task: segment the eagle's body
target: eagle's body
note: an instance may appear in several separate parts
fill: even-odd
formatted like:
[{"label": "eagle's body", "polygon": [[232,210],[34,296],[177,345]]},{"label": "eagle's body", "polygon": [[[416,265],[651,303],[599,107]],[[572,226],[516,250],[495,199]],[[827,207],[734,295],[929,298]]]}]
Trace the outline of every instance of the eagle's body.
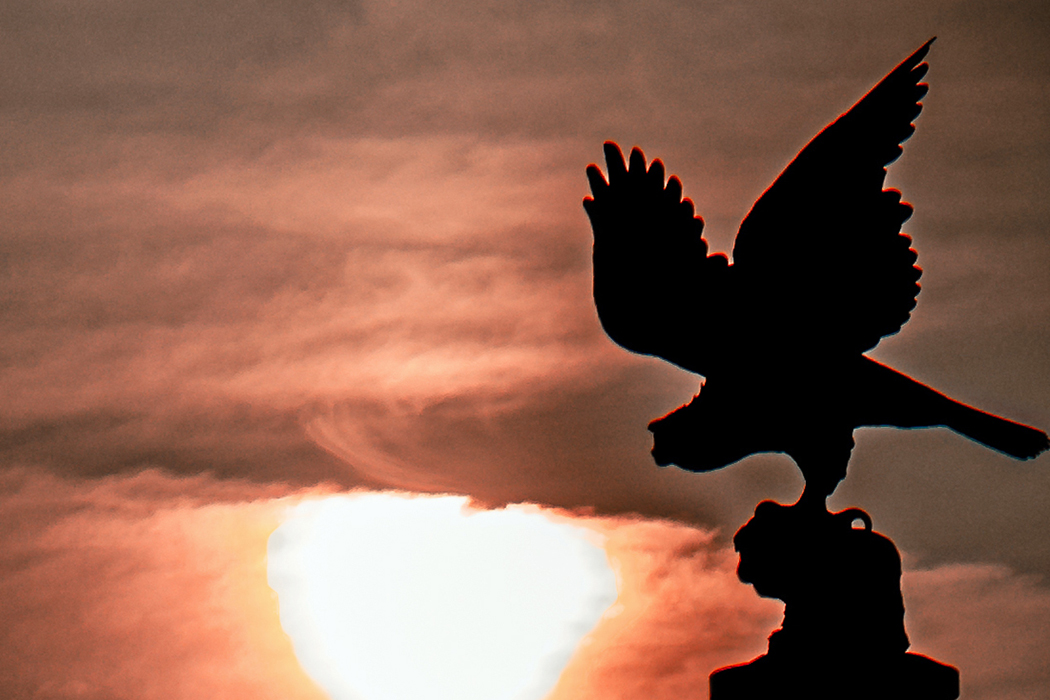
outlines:
[{"label": "eagle's body", "polygon": [[919,82],[926,72],[925,56],[932,40],[896,68],[851,109],[813,139],[759,199],[739,228],[731,264],[725,254],[708,254],[702,223],[675,176],[665,182],[663,164],[657,159],[648,166],[640,149],[633,149],[628,165],[616,143],[606,143],[608,183],[596,165],[587,169],[594,196],[584,202],[594,230],[594,298],[602,325],[613,340],[631,351],[655,355],[707,378],[695,400],[651,424],[656,462],[701,472],[719,468],[758,452],[786,452],[799,464],[810,492],[822,501],[845,475],[855,428],[862,426],[947,427],[1018,459],[1032,458],[1049,447],[1046,433],[967,407],[863,355],[883,337],[897,332],[908,319],[919,291],[917,257],[901,227],[913,211],[896,190],[884,190],[885,167],[902,153],[901,143],[912,134],[927,86]]}]

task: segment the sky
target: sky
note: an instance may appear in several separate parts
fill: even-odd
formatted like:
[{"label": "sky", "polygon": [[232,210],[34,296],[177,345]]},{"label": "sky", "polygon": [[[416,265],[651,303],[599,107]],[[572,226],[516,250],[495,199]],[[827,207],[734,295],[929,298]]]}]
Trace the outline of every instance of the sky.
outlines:
[{"label": "sky", "polygon": [[[730,536],[766,497],[790,503],[801,492],[801,476],[786,456],[764,455],[704,476],[653,465],[646,423],[691,399],[699,378],[616,347],[601,331],[590,296],[590,230],[580,202],[587,192],[584,170],[610,138],[664,160],[706,220],[710,248],[726,251],[751,204],[806,142],[932,35],[926,106],[888,179],[916,209],[907,225],[925,274],[913,319],[871,355],[961,401],[1045,429],[1050,428],[1050,112],[1050,8],[1038,2],[506,2],[467,2],[6,0],[0,6],[0,481],[0,684],[7,696],[45,698],[322,697],[295,662],[265,576],[266,540],[295,502],[352,489],[461,494],[483,508],[528,501],[586,521],[606,534],[627,610],[569,664],[554,698],[667,698],[704,691],[710,669],[759,654],[779,613],[734,578]],[[944,430],[865,429],[831,507],[863,507],[903,552],[909,631],[916,648],[961,667],[965,698],[1038,698],[1050,690],[1050,456],[1021,464]]]}]

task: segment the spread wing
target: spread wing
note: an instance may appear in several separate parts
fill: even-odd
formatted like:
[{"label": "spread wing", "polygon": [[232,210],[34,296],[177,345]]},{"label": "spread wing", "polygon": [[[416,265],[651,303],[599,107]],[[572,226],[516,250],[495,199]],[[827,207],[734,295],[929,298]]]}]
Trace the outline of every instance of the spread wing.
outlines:
[{"label": "spread wing", "polygon": [[753,320],[801,350],[812,344],[830,350],[867,351],[883,337],[897,332],[908,319],[919,291],[917,257],[901,227],[913,211],[897,191],[883,189],[886,166],[902,154],[901,143],[911,136],[928,86],[919,82],[929,68],[923,61],[932,39],[892,71],[859,102],[814,138],[796,157],[756,203],[740,227],[734,248],[734,272]]},{"label": "spread wing", "polygon": [[703,220],[694,214],[693,202],[682,198],[682,184],[674,175],[665,183],[664,165],[655,159],[648,168],[641,149],[632,149],[628,168],[618,145],[607,141],[605,151],[609,177],[607,182],[598,167],[592,164],[586,169],[594,197],[584,199],[584,206],[590,218],[594,235],[594,299],[602,327],[615,342],[634,352],[659,356],[691,371],[706,375],[704,323],[699,302],[722,289],[729,260],[723,254],[707,256],[707,242],[702,238]]}]

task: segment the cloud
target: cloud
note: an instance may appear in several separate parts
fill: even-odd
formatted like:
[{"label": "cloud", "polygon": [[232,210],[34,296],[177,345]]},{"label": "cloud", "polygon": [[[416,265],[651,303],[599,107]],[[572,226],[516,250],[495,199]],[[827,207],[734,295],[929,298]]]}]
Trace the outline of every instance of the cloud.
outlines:
[{"label": "cloud", "polygon": [[[589,525],[608,535],[607,549],[622,582],[618,603],[585,641],[564,673],[551,698],[654,698],[705,697],[709,672],[726,665],[745,662],[766,651],[766,636],[779,626],[783,605],[778,601],[760,598],[749,588],[735,578],[736,554],[718,545],[711,532],[668,521],[620,518],[590,520]],[[957,666],[961,671],[963,697],[970,699],[1001,698],[1033,700],[1044,695],[1048,682],[1044,651],[1050,638],[1050,595],[1036,578],[1017,574],[1002,566],[953,564],[927,569],[906,569],[902,580],[911,650]]]},{"label": "cloud", "polygon": [[988,698],[1016,700],[1041,698],[1050,684],[1050,678],[1045,661],[1045,650],[1050,639],[1047,622],[1050,617],[1050,595],[1039,579],[1029,576],[1018,576],[1005,567],[989,565],[948,565],[904,574],[906,624],[913,641],[913,651],[925,653],[958,666],[961,671],[962,697],[977,699]]},{"label": "cloud", "polygon": [[265,539],[279,521],[282,510],[281,490],[205,478],[173,479],[154,472],[87,483],[65,481],[36,472],[6,473],[0,503],[4,518],[0,614],[5,619],[0,667],[0,682],[6,695],[54,699],[119,697],[158,698],[220,697],[321,699],[323,695],[306,680],[277,621],[277,606],[265,581]]},{"label": "cloud", "polygon": [[[558,148],[431,139],[414,142],[342,142],[321,144],[291,156],[277,153],[254,170],[226,165],[177,184],[156,182],[149,169],[99,175],[68,191],[29,177],[6,183],[18,203],[11,221],[8,288],[13,302],[3,315],[3,350],[12,360],[0,373],[8,401],[0,418],[8,459],[97,471],[146,464],[193,472],[212,459],[212,470],[247,474],[250,462],[275,446],[280,454],[308,454],[312,450],[297,422],[301,411],[332,402],[420,407],[458,395],[496,403],[592,375],[602,358],[615,367],[625,361],[600,334],[590,306],[586,235],[581,222],[566,228],[564,212],[544,206],[567,179],[543,173]],[[292,459],[282,475],[260,466],[255,477],[316,479],[317,469],[302,472],[301,459]],[[326,460],[330,477],[346,474]],[[313,447],[314,459],[325,463],[325,454]]]},{"label": "cloud", "polygon": [[[874,29],[896,24],[893,9],[825,11],[817,4],[745,13],[739,8],[529,3],[483,3],[445,8],[377,3],[205,3],[171,6],[112,4],[91,11],[14,4],[3,18],[17,48],[1,73],[18,99],[1,115],[13,135],[0,182],[5,203],[3,353],[0,387],[9,401],[0,417],[6,458],[97,471],[161,463],[171,469],[244,474],[256,458],[272,463],[261,478],[351,478],[332,461],[310,470],[302,462],[327,458],[294,433],[296,421],[337,412],[351,437],[374,429],[345,423],[349,413],[396,417],[384,431],[411,420],[420,432],[437,432],[431,416],[454,405],[517,426],[529,402],[570,411],[541,424],[546,432],[580,430],[564,448],[615,440],[599,430],[620,417],[606,412],[584,427],[563,395],[622,390],[625,370],[649,382],[654,375],[604,340],[589,303],[588,234],[578,203],[585,190],[581,169],[607,137],[641,143],[679,172],[707,218],[714,247],[729,247],[734,225],[791,154],[915,43]],[[914,327],[940,333],[937,342],[890,341],[886,354],[952,387],[978,384],[987,395],[1012,395],[1039,422],[1043,293],[1030,294],[1046,253],[1031,220],[1021,233],[1026,263],[1007,293],[1002,284],[1022,243],[965,262],[989,293],[976,295],[956,246],[917,242],[928,272]],[[958,132],[1002,155],[1036,134],[1019,121],[1000,131],[933,112],[933,98],[904,162],[916,161],[907,194],[922,211],[955,211],[958,189],[929,186],[946,174],[939,157],[959,150]],[[956,63],[965,52],[948,40],[934,96],[955,105],[963,95],[994,111],[995,91],[973,93]],[[1012,221],[1039,202],[1004,198],[1032,169],[1012,157],[1013,180],[996,179],[992,195],[1009,204]],[[659,380],[664,396],[644,422],[689,398],[691,379]],[[1011,85],[1026,96],[1044,64],[1019,48],[1009,54],[1031,68]],[[936,8],[908,11],[917,27],[947,16],[964,29],[977,20]],[[216,425],[224,425],[251,458],[237,462],[222,445]],[[287,470],[265,457],[277,434],[295,461]],[[1030,26],[996,11],[991,35]],[[631,459],[645,464],[645,430],[637,429]],[[967,68],[1000,79],[1003,68],[965,59]],[[961,364],[943,356],[947,347],[972,349]],[[980,183],[977,154],[959,172]],[[1008,345],[1018,360],[993,363]],[[189,449],[180,436],[192,435],[202,444]],[[983,319],[977,339],[969,319]]]},{"label": "cloud", "polygon": [[[6,526],[0,534],[4,555],[0,580],[0,614],[5,620],[0,682],[6,693],[48,698],[97,697],[179,698],[199,696],[309,698],[323,697],[297,665],[289,640],[280,629],[275,598],[267,585],[265,559],[267,539],[291,505],[326,493],[318,489],[308,492],[208,477],[176,478],[154,471],[95,480],[69,480],[25,470],[6,474],[0,500]],[[732,554],[715,546],[710,533],[669,522],[629,517],[609,518],[581,517],[564,511],[551,516],[597,531],[606,538],[606,548],[619,573],[620,591],[616,611],[601,623],[563,677],[559,692],[566,697],[603,697],[608,684],[634,679],[624,688],[684,688],[707,677],[708,665],[732,661],[760,647],[768,626],[774,625],[779,605],[758,599],[734,579]]]},{"label": "cloud", "polygon": [[[0,611],[5,621],[0,668],[0,682],[6,693],[55,699],[82,697],[184,698],[205,696],[313,699],[323,697],[298,666],[289,641],[280,628],[275,597],[268,587],[265,560],[267,540],[290,506],[325,494],[321,489],[307,492],[208,477],[176,478],[154,471],[89,481],[60,479],[35,470],[7,473],[0,498],[4,519]],[[767,628],[775,625],[779,605],[759,599],[735,580],[733,556],[713,543],[711,533],[669,522],[630,517],[607,518],[581,517],[564,511],[550,515],[601,533],[620,580],[617,607],[599,626],[562,677],[557,697],[603,697],[612,682],[632,692],[705,687],[708,666],[731,662],[761,647]]]},{"label": "cloud", "polygon": [[[90,480],[57,478],[37,470],[7,471],[0,489],[0,550],[0,614],[6,622],[0,642],[0,685],[8,695],[60,699],[76,697],[188,698],[205,696],[314,699],[323,697],[298,667],[289,640],[280,629],[275,598],[267,586],[266,540],[293,504],[335,492],[322,489],[307,491],[204,476],[174,477],[155,471]],[[552,698],[673,698],[689,693],[703,698],[709,672],[723,665],[746,661],[765,650],[765,638],[780,623],[781,603],[759,598],[735,577],[736,556],[709,531],[666,520],[623,515],[608,517],[547,510],[552,517],[599,532],[618,577],[619,597],[564,671]],[[1048,683],[1042,657],[1050,627],[1050,597],[1037,581],[994,565],[949,565],[920,570],[905,567],[904,586],[908,628],[914,650],[960,666],[967,698],[1037,698]]]},{"label": "cloud", "polygon": [[762,600],[735,578],[736,555],[716,545],[711,533],[668,521],[649,521],[624,517],[593,521],[591,525],[608,536],[606,548],[619,576],[620,590],[617,602],[570,662],[552,696],[552,700],[564,698],[675,698],[687,695],[703,697],[710,672],[719,667],[750,660],[764,651],[766,635],[777,627],[784,606],[778,601]]}]

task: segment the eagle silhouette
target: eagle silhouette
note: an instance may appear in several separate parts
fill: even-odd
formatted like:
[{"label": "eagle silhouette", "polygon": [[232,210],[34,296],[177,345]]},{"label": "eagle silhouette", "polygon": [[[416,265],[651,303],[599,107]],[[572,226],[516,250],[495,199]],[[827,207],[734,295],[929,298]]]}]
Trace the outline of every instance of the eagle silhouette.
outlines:
[{"label": "eagle silhouette", "polygon": [[863,426],[946,427],[1012,457],[1029,460],[1048,448],[1047,433],[969,407],[864,355],[884,337],[899,331],[915,306],[921,272],[909,237],[900,230],[913,211],[898,191],[883,188],[887,165],[902,155],[902,143],[912,135],[928,86],[921,83],[932,38],[805,146],[754,205],[741,224],[734,244],[732,264],[724,253],[709,254],[702,221],[674,175],[667,180],[660,159],[648,165],[641,149],[633,148],[628,164],[616,143],[605,143],[608,181],[594,163],[586,169],[593,196],[583,200],[593,228],[594,299],[602,327],[616,343],[636,353],[655,355],[706,379],[692,402],[650,423],[655,463],[701,472],[721,468],[758,452],[785,452],[797,463],[807,483],[801,500],[823,502],[845,476],[856,428]]}]

